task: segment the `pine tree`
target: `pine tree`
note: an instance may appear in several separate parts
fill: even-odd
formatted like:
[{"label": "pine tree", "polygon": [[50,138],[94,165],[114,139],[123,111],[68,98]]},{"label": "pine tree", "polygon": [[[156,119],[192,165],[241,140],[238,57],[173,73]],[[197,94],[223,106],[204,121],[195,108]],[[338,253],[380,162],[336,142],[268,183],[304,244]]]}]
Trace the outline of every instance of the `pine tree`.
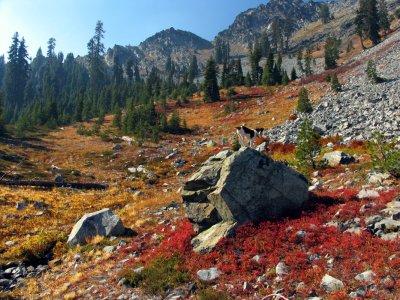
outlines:
[{"label": "pine tree", "polygon": [[319,15],[320,19],[323,24],[327,24],[330,20],[331,18],[330,14],[329,7],[326,3],[320,3],[319,6]]},{"label": "pine tree", "polygon": [[199,70],[197,61],[197,57],[194,55],[193,54],[191,62],[189,66],[188,77],[188,82],[191,84],[193,84],[194,80],[198,75],[199,74]]},{"label": "pine tree", "polygon": [[357,11],[355,22],[356,26],[356,31],[360,38],[364,49],[363,41],[362,41],[364,37],[370,39],[374,45],[378,44],[380,39],[379,34],[379,19],[377,5],[377,0],[359,0],[359,8]]},{"label": "pine tree", "polygon": [[90,74],[90,85],[91,89],[94,94],[98,94],[100,92],[101,88],[104,84],[106,79],[106,74],[103,58],[104,53],[105,49],[104,45],[102,41],[105,32],[103,28],[103,23],[99,20],[96,25],[95,30],[95,35],[92,37],[87,45],[88,49],[89,72]]},{"label": "pine tree", "polygon": [[6,66],[4,56],[5,55],[0,55],[0,89],[2,88],[3,84],[4,76],[5,78]]},{"label": "pine tree", "polygon": [[303,58],[303,52],[300,48],[297,52],[297,62],[298,68],[300,72],[300,73],[304,73]]},{"label": "pine tree", "polygon": [[0,136],[1,136],[5,133],[4,124],[4,111],[3,107],[4,103],[4,96],[2,91],[0,88]]},{"label": "pine tree", "polygon": [[126,76],[130,82],[132,81],[134,73],[133,75],[133,67],[134,63],[132,59],[131,59],[129,60],[128,60],[126,64],[125,69]]},{"label": "pine tree", "polygon": [[298,77],[297,74],[295,67],[293,67],[291,73],[291,81],[295,81]]},{"label": "pine tree", "polygon": [[271,49],[269,39],[266,33],[264,32],[262,32],[259,43],[261,48],[261,55],[266,58]]},{"label": "pine tree", "polygon": [[379,28],[383,31],[384,35],[385,36],[386,36],[390,29],[390,23],[389,19],[388,12],[385,0],[379,0],[378,5],[378,12],[379,24]]},{"label": "pine tree", "polygon": [[294,29],[294,21],[290,13],[287,15],[286,16],[284,22],[284,27],[283,31],[286,39],[285,42],[285,46],[286,52],[289,48],[289,41],[291,36],[292,36]]},{"label": "pine tree", "polygon": [[248,71],[244,80],[244,85],[247,87],[251,87],[252,85],[252,81],[251,76],[249,72]]},{"label": "pine tree", "polygon": [[371,82],[376,83],[378,83],[382,81],[382,79],[378,76],[375,64],[374,63],[372,60],[369,60],[367,65],[367,69],[366,70],[367,76]]},{"label": "pine tree", "polygon": [[215,60],[212,57],[208,60],[204,76],[204,101],[207,102],[211,102],[220,101],[219,92],[217,77],[217,73]]},{"label": "pine tree", "polygon": [[297,111],[305,113],[309,113],[312,112],[312,107],[308,96],[308,92],[306,88],[304,87],[302,87],[300,91],[297,108]]},{"label": "pine tree", "polygon": [[258,44],[256,44],[252,52],[250,57],[251,73],[252,77],[252,81],[254,84],[258,84],[260,81],[260,76],[262,73],[262,68],[260,68],[259,63],[261,59],[261,52],[260,45]]},{"label": "pine tree", "polygon": [[113,70],[113,81],[118,87],[123,81],[123,69],[119,62],[118,56],[114,56],[113,63],[113,67],[112,72]]},{"label": "pine tree", "polygon": [[312,75],[312,70],[311,65],[313,57],[312,56],[312,50],[313,50],[312,46],[308,47],[306,50],[305,58],[304,56],[305,66],[304,71],[306,76],[308,76]]},{"label": "pine tree", "polygon": [[326,82],[331,83],[332,79],[330,73],[327,73],[325,79]]},{"label": "pine tree", "polygon": [[117,105],[116,104],[114,111],[114,117],[113,121],[112,126],[116,128],[121,129],[122,125],[122,113],[121,108]]},{"label": "pine tree", "polygon": [[335,72],[332,78],[332,87],[331,85],[332,90],[336,92],[340,92],[342,89],[342,87],[339,81],[336,73]]},{"label": "pine tree", "polygon": [[177,133],[179,132],[181,127],[180,126],[181,121],[179,115],[178,111],[174,111],[171,116],[168,123],[168,128],[171,133]]},{"label": "pine tree", "polygon": [[[271,41],[274,48],[275,53],[277,53],[278,52],[280,43],[282,38],[282,33],[280,21],[279,17],[274,17],[271,26],[272,35],[272,39]],[[281,50],[283,50],[282,47]]]},{"label": "pine tree", "polygon": [[262,79],[262,83],[265,85],[271,86],[275,85],[276,82],[274,76],[274,58],[272,52],[270,52],[267,57],[266,63],[263,72]]},{"label": "pine tree", "polygon": [[310,119],[306,118],[301,125],[298,135],[297,142],[297,149],[295,153],[296,158],[298,159],[302,168],[307,169],[311,167],[315,169],[316,165],[315,156],[319,153],[321,148],[319,144],[320,137],[313,127],[313,123]]},{"label": "pine tree", "polygon": [[339,57],[339,49],[341,41],[335,36],[328,36],[328,37],[325,44],[325,69],[333,69],[337,67],[337,60]]},{"label": "pine tree", "polygon": [[17,32],[13,37],[13,41],[8,54],[8,59],[7,70],[5,80],[5,85],[6,99],[5,103],[6,107],[6,112],[8,119],[17,120],[19,111],[21,110],[24,104],[24,93],[28,77],[29,68],[28,57],[24,37],[20,40]]}]

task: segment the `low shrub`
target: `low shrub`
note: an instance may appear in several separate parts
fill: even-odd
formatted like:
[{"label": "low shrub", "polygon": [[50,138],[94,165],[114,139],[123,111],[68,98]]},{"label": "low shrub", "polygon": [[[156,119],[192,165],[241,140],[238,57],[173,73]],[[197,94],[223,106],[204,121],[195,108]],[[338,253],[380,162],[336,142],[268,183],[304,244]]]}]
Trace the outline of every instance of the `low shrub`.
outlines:
[{"label": "low shrub", "polygon": [[57,242],[65,240],[65,236],[61,233],[57,231],[43,231],[37,235],[28,238],[27,240],[20,244],[10,251],[9,255],[13,257],[14,259],[28,261],[30,262],[39,260],[44,259],[47,255],[52,253],[52,250],[57,243]]},{"label": "low shrub", "polygon": [[170,258],[159,257],[154,260],[140,272],[136,272],[133,270],[125,270],[119,275],[125,279],[125,283],[133,287],[138,287],[143,288],[146,293],[156,295],[164,295],[167,291],[176,287],[189,281],[189,273],[182,268],[183,263],[180,257],[176,255]]},{"label": "low shrub", "polygon": [[386,140],[382,134],[376,131],[373,136],[376,141],[369,144],[369,148],[371,152],[371,158],[373,166],[376,170],[383,172],[387,172],[396,178],[400,178],[400,143],[395,141]]},{"label": "low shrub", "polygon": [[209,288],[208,288],[200,291],[196,298],[198,300],[227,300],[232,299],[230,296],[223,292],[219,291]]}]

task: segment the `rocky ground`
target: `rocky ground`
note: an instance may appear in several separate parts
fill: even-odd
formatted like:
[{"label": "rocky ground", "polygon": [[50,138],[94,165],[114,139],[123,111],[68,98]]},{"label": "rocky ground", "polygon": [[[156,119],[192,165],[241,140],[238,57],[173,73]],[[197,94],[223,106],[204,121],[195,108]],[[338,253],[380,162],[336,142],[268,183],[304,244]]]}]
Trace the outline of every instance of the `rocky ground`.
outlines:
[{"label": "rocky ground", "polygon": [[[389,138],[397,138],[400,134],[400,76],[398,71],[400,67],[400,32],[397,32],[376,47],[365,51],[346,64],[356,64],[355,67],[339,75],[339,79],[343,84],[343,91],[336,94],[332,92],[321,98],[321,103],[315,106],[313,112],[309,114],[300,114],[296,120],[286,122],[282,125],[269,130],[265,135],[273,140],[283,142],[294,142],[303,119],[307,117],[313,120],[315,126],[319,128],[324,136],[341,136],[346,141],[352,139],[365,140],[370,139],[374,131],[379,131]],[[374,61],[377,67],[378,75],[384,79],[382,83],[375,84],[369,81],[365,72],[367,63],[370,59]]]}]

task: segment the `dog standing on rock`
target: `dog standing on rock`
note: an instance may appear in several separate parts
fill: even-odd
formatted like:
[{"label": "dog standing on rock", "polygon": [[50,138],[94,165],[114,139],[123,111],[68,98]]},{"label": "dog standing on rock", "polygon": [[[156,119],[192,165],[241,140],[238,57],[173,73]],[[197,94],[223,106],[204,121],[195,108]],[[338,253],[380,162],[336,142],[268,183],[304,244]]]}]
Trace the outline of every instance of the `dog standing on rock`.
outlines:
[{"label": "dog standing on rock", "polygon": [[[256,137],[262,137],[262,134],[264,130],[263,128],[259,128],[253,129],[247,127],[243,124],[242,126],[238,127],[236,127],[236,131],[239,139],[240,144],[243,146],[248,146],[252,148]],[[246,140],[248,140],[248,145],[246,141]]]}]

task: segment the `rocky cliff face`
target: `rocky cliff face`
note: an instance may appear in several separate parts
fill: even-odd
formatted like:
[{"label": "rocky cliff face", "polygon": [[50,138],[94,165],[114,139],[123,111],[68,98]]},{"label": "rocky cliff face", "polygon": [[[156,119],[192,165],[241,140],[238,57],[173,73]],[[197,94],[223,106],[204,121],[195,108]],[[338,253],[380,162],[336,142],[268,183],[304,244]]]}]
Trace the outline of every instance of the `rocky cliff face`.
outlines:
[{"label": "rocky cliff face", "polygon": [[308,2],[304,2],[303,0],[272,0],[266,4],[263,4],[254,9],[250,9],[238,15],[232,25],[227,29],[219,33],[216,37],[230,42],[232,53],[238,55],[247,53],[248,43],[257,40],[263,31],[268,32],[273,21],[274,17],[279,17],[282,21],[288,14],[294,19],[294,29],[298,30],[307,24],[318,19],[318,3],[312,1]]}]

